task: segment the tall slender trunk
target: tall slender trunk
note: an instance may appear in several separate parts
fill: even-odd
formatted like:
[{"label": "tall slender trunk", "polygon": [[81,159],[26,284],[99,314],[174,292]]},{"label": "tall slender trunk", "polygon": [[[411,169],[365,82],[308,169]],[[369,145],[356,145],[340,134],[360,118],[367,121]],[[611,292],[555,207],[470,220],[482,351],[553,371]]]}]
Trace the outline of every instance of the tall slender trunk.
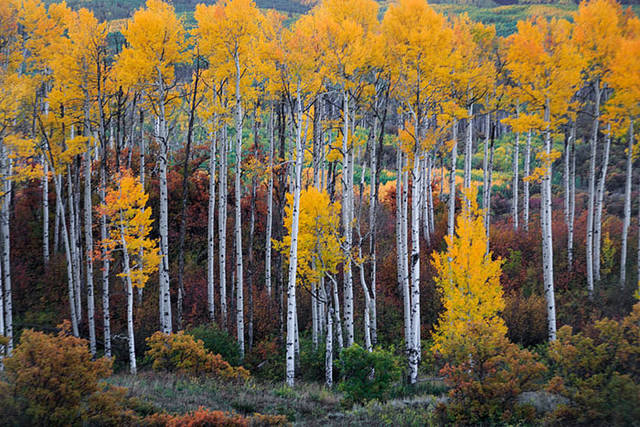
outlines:
[{"label": "tall slender trunk", "polygon": [[596,281],[601,281],[601,254],[602,232],[602,216],[606,177],[608,166],[611,141],[611,125],[608,123],[605,139],[605,144],[601,169],[601,173],[598,184],[594,220],[594,255],[594,277]]},{"label": "tall slender trunk", "polygon": [[219,177],[218,210],[218,225],[219,247],[218,253],[219,259],[220,313],[220,320],[223,330],[227,331],[227,307],[226,276],[227,272],[226,265],[226,256],[227,246],[226,242],[227,232],[227,167],[228,157],[227,152],[228,148],[227,131],[226,125],[222,123],[222,134],[220,154]]},{"label": "tall slender trunk", "polygon": [[[524,205],[523,214],[523,224],[525,231],[529,232],[529,224],[530,202],[530,183],[528,179],[524,180],[523,187],[524,194],[523,195],[523,201]],[[525,177],[530,177],[531,153],[532,132],[529,128],[527,136],[524,165],[524,170],[523,172]]]},{"label": "tall slender trunk", "polygon": [[451,153],[451,163],[449,187],[448,214],[448,236],[453,237],[455,226],[455,199],[456,189],[455,191],[456,184],[457,152],[458,124],[457,119],[454,119],[452,127],[452,135],[453,145]]},{"label": "tall slender trunk", "polygon": [[[144,110],[140,107],[139,114],[139,128],[140,132],[139,147],[140,154],[139,163],[139,177],[143,190],[145,186],[145,150],[144,127]],[[137,294],[138,304],[142,306],[143,292],[143,287],[137,287]],[[143,256],[143,249],[141,248],[138,255],[141,260]],[[142,270],[144,267],[142,263],[140,263],[140,269]]]},{"label": "tall slender trunk", "polygon": [[[342,149],[344,158],[343,165],[343,197],[342,214],[344,233],[344,249],[347,254],[351,254],[352,246],[353,197],[353,161],[352,157],[353,148],[349,146],[349,100],[347,90],[343,90],[344,120]],[[353,292],[352,264],[348,256],[344,272],[344,317],[346,332],[346,342],[347,348],[354,343]]]},{"label": "tall slender trunk", "polygon": [[[96,352],[95,310],[93,272],[93,212],[91,190],[91,146],[87,142],[87,150],[84,154],[84,209],[85,241],[85,247],[87,291],[87,313],[90,341],[90,353],[95,356]],[[88,129],[88,118],[86,126]]]},{"label": "tall slender trunk", "polygon": [[464,171],[464,188],[469,188],[471,185],[471,174],[473,154],[473,102],[468,109],[467,129],[466,133],[465,146]]},{"label": "tall slender trunk", "polygon": [[595,103],[594,116],[592,128],[592,135],[590,143],[590,158],[589,181],[589,197],[587,217],[586,255],[587,259],[587,286],[590,297],[593,297],[594,285],[594,253],[593,249],[594,239],[594,218],[595,194],[596,156],[597,150],[598,132],[601,94],[601,90],[599,81],[594,82],[595,98]]},{"label": "tall slender trunk", "polygon": [[491,211],[491,198],[493,179],[493,169],[495,146],[495,139],[496,125],[490,126],[490,141],[489,158],[487,174],[487,185],[485,193],[486,203],[485,217],[486,243],[486,253],[489,254],[490,244]]},{"label": "tall slender trunk", "polygon": [[136,375],[137,371],[135,349],[134,331],[133,322],[133,291],[131,275],[129,255],[125,236],[124,223],[122,213],[120,211],[120,233],[123,256],[123,271],[125,280],[127,296],[127,330],[130,372],[132,375]]},{"label": "tall slender trunk", "polygon": [[[102,297],[103,319],[104,351],[106,357],[111,357],[111,339],[110,316],[109,277],[110,261],[106,247],[102,245],[101,253],[102,259],[102,282],[103,290]],[[105,198],[106,194],[106,159],[102,159],[100,173],[100,187],[99,191],[100,203],[103,206],[106,202]],[[101,239],[104,243],[108,238],[107,227],[107,218],[105,214],[101,214],[100,229]],[[103,149],[103,156],[105,156],[106,146]]]},{"label": "tall slender trunk", "polygon": [[[425,177],[421,176],[422,169],[420,164],[422,155],[421,150],[416,143],[416,149],[414,155],[413,165],[411,209],[411,257],[410,261],[411,265],[411,331],[409,357],[410,383],[415,384],[417,380],[418,370],[418,366],[420,355],[420,243],[420,228],[421,182]],[[416,137],[420,136],[418,125],[416,123]]]},{"label": "tall slender trunk", "polygon": [[[325,338],[325,383],[327,387],[331,388],[333,385],[333,323],[334,309],[332,304],[328,301],[327,324],[327,328]],[[325,292],[326,296],[330,294],[330,291],[327,289]]]},{"label": "tall slender trunk", "polygon": [[9,357],[13,349],[13,320],[11,262],[10,250],[11,246],[10,235],[10,211],[12,192],[12,183],[10,179],[12,172],[11,161],[8,156],[7,147],[2,143],[2,168],[3,194],[1,201],[1,213],[0,217],[2,241],[2,277],[4,296],[4,336],[9,340],[5,351]]},{"label": "tall slender trunk", "polygon": [[626,172],[625,179],[624,219],[623,224],[621,248],[620,275],[620,286],[624,289],[626,282],[627,252],[628,234],[631,216],[631,200],[633,156],[634,128],[633,117],[630,117],[627,146]]},{"label": "tall slender trunk", "polygon": [[241,202],[242,198],[241,179],[242,136],[243,116],[241,101],[240,84],[240,79],[241,75],[238,55],[237,52],[235,56],[236,72],[236,101],[235,110],[236,146],[235,155],[236,159],[235,166],[235,204],[234,208],[235,216],[234,230],[236,255],[235,257],[236,265],[236,328],[241,357],[244,357],[245,348],[244,333],[244,322],[243,273],[243,251],[241,221]]},{"label": "tall slender trunk", "polygon": [[[553,270],[552,222],[552,199],[551,188],[552,166],[550,163],[543,176],[542,187],[542,200],[541,209],[543,252],[543,270],[545,297],[547,309],[548,331],[548,336],[550,341],[556,340],[556,325],[555,300]],[[545,107],[545,121],[547,125],[544,136],[545,142],[545,151],[547,156],[551,155],[552,146],[551,148],[550,113],[549,101],[547,100]]]},{"label": "tall slender trunk", "polygon": [[76,312],[75,289],[73,267],[73,262],[71,254],[71,244],[67,227],[66,217],[64,208],[62,204],[62,176],[54,174],[54,179],[56,194],[56,203],[60,213],[61,233],[65,251],[67,270],[67,277],[69,298],[70,314],[73,335],[77,337],[79,336],[78,325],[78,318]]},{"label": "tall slender trunk", "polygon": [[304,149],[301,134],[302,107],[301,103],[299,82],[298,81],[297,98],[297,109],[296,113],[297,117],[295,165],[295,172],[292,213],[291,240],[289,258],[288,282],[287,291],[287,324],[286,347],[286,383],[290,386],[294,386],[295,376],[295,345],[297,316],[296,309],[296,293],[297,267],[297,254],[300,208],[301,177]]},{"label": "tall slender trunk", "polygon": [[[161,102],[159,110],[158,122],[159,132],[160,154],[158,160],[160,199],[159,231],[160,237],[160,248],[161,260],[159,270],[159,294],[161,325],[162,332],[169,335],[172,331],[172,315],[170,293],[169,262],[168,216],[168,198],[167,169],[169,149],[168,133],[167,128],[165,112],[165,105]],[[164,99],[163,95],[160,99]]]},{"label": "tall slender trunk", "polygon": [[274,151],[274,108],[272,105],[269,118],[269,148],[268,171],[269,175],[267,193],[267,213],[265,239],[265,285],[268,297],[271,298],[272,290],[272,240],[273,218],[273,196],[274,178],[273,173],[274,163],[273,159]]},{"label": "tall slender trunk", "polygon": [[[515,136],[514,148],[512,166],[513,181],[512,182],[512,219],[514,228],[517,232],[519,226],[518,193],[519,187],[519,158],[520,136],[520,132],[517,132]],[[516,108],[516,112],[517,118],[519,115],[519,103]]]},{"label": "tall slender trunk", "polygon": [[79,257],[77,251],[78,249],[76,231],[77,233],[75,207],[76,207],[75,198],[75,192],[72,180],[72,171],[70,166],[67,166],[67,176],[68,200],[67,198],[69,213],[69,234],[73,280],[74,284],[74,303],[78,322],[81,322],[82,318],[81,297],[81,284],[79,267],[80,267]]},{"label": "tall slender trunk", "polygon": [[[214,129],[211,136],[210,149],[209,172],[209,191],[208,214],[208,245],[207,268],[207,295],[209,319],[212,323],[215,319],[215,228],[215,197],[216,163],[217,129]],[[213,124],[214,128],[218,125],[217,114],[215,114]]]},{"label": "tall slender trunk", "polygon": [[568,248],[567,252],[568,256],[568,270],[570,273],[573,269],[574,253],[574,234],[575,212],[575,193],[576,179],[575,175],[576,171],[576,164],[575,141],[576,133],[575,123],[572,129],[572,135],[570,139],[570,145],[569,149],[571,154],[570,179],[569,186],[569,212],[568,235]]},{"label": "tall slender trunk", "polygon": [[48,168],[48,163],[44,157],[42,160],[43,171],[42,186],[42,199],[43,203],[42,207],[43,213],[43,257],[45,265],[48,265],[50,257],[49,240],[49,186],[48,177],[49,173]]}]

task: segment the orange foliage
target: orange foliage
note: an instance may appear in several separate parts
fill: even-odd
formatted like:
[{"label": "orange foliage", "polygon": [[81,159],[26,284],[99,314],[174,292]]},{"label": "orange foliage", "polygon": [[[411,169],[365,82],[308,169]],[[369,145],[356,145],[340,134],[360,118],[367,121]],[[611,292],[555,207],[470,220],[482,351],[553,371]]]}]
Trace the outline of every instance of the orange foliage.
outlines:
[{"label": "orange foliage", "polygon": [[145,355],[153,361],[152,368],[157,371],[173,371],[193,376],[208,375],[229,380],[245,380],[250,377],[250,373],[242,367],[233,367],[223,359],[220,355],[207,352],[202,341],[194,339],[191,335],[185,334],[181,331],[174,334],[165,334],[158,331],[146,340],[149,348]]}]

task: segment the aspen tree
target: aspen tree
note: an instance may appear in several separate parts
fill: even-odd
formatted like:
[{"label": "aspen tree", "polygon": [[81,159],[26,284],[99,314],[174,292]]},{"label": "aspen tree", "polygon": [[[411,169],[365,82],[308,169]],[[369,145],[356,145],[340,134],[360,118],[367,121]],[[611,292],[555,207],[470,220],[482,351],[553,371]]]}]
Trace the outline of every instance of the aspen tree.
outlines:
[{"label": "aspen tree", "polygon": [[147,0],[146,8],[137,11],[123,32],[128,44],[119,55],[116,74],[124,86],[136,86],[143,91],[153,109],[158,125],[155,137],[160,145],[160,153],[158,157],[158,165],[160,196],[159,224],[161,263],[159,270],[160,308],[161,328],[163,333],[172,333],[172,315],[169,280],[168,206],[167,167],[169,160],[169,128],[168,121],[174,112],[175,65],[184,60],[185,42],[183,25],[176,15],[172,6],[159,0]]},{"label": "aspen tree", "polygon": [[[601,225],[597,218],[597,212],[601,212],[600,198],[596,194],[596,170],[598,137],[603,96],[607,97],[607,79],[610,72],[610,64],[620,39],[620,21],[621,9],[618,4],[610,0],[593,0],[589,2],[581,2],[575,17],[575,27],[573,37],[574,42],[585,61],[583,72],[585,84],[593,88],[593,118],[590,145],[589,192],[587,218],[586,253],[587,257],[587,286],[589,295],[593,297],[594,287],[594,282],[600,280],[600,247],[601,237],[600,233]],[[606,179],[606,167],[603,161],[603,174]],[[604,182],[601,176],[602,186]]]},{"label": "aspen tree", "polygon": [[[109,237],[100,243],[107,249],[108,256],[112,256],[116,249],[122,254],[123,271],[117,275],[125,281],[127,296],[127,329],[130,371],[134,376],[137,372],[133,320],[133,287],[144,287],[150,275],[156,271],[161,261],[157,241],[149,238],[152,223],[151,216],[151,208],[145,207],[148,197],[139,180],[131,176],[128,171],[116,178],[115,187],[109,190],[105,197],[105,203],[97,209],[109,219]],[[137,256],[142,251],[143,257]]]},{"label": "aspen tree", "polygon": [[579,83],[581,64],[581,58],[570,41],[571,31],[571,24],[563,20],[550,20],[539,19],[518,22],[518,32],[508,38],[506,50],[507,62],[506,67],[529,107],[531,116],[517,120],[530,121],[544,136],[544,150],[539,156],[541,164],[528,179],[541,179],[542,183],[541,222],[544,289],[547,306],[548,334],[550,341],[555,340],[556,330],[552,235],[551,188],[552,164],[559,154],[552,149],[551,132],[563,123],[564,115],[569,107],[569,102]]}]

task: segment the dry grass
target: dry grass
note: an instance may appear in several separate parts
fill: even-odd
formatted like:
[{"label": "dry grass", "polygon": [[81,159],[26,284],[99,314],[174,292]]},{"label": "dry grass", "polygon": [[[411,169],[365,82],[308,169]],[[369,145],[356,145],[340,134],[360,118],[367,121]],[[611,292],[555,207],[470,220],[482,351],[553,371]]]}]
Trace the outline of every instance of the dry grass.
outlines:
[{"label": "dry grass", "polygon": [[116,375],[108,379],[111,383],[128,388],[130,397],[134,397],[154,407],[158,411],[180,414],[202,407],[245,415],[251,415],[255,413],[285,415],[290,421],[307,425],[332,425],[329,414],[340,411],[340,395],[319,385],[299,383],[294,390],[280,384],[258,382],[251,380],[245,383],[227,383],[213,379],[191,378],[167,373],[163,374],[144,372],[135,377],[122,374]]}]

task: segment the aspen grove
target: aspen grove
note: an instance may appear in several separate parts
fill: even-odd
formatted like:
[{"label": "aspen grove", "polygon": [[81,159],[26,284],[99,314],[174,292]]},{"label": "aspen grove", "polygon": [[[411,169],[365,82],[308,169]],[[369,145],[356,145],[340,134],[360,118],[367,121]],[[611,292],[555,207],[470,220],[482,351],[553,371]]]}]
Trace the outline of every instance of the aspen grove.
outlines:
[{"label": "aspen grove", "polygon": [[[70,336],[87,339],[91,358],[114,358],[135,376],[150,344],[209,324],[233,339],[242,369],[203,359],[201,372],[225,372],[224,379],[262,374],[273,358],[275,379],[295,387],[306,374],[305,353],[318,359],[317,381],[330,388],[349,379],[345,366],[360,350],[374,361],[395,355],[402,382],[413,388],[440,362],[448,385],[462,384],[479,363],[499,363],[479,356],[483,344],[524,365],[535,378],[544,368],[528,348],[544,346],[559,373],[565,344],[607,317],[623,323],[640,297],[639,176],[635,168],[640,112],[640,18],[613,0],[584,0],[568,19],[536,15],[518,22],[516,31],[506,36],[464,14],[443,14],[423,0],[321,0],[308,6],[308,12],[293,17],[258,8],[253,0],[225,0],[196,6],[192,14],[177,14],[170,2],[149,0],[128,19],[103,22],[86,9],[38,0],[2,0],[0,4],[0,332],[0,365],[10,364],[22,330],[50,328],[67,320]],[[469,394],[453,386],[450,396],[464,409]],[[367,382],[394,368],[371,365]],[[460,423],[488,421],[477,414]]]}]

